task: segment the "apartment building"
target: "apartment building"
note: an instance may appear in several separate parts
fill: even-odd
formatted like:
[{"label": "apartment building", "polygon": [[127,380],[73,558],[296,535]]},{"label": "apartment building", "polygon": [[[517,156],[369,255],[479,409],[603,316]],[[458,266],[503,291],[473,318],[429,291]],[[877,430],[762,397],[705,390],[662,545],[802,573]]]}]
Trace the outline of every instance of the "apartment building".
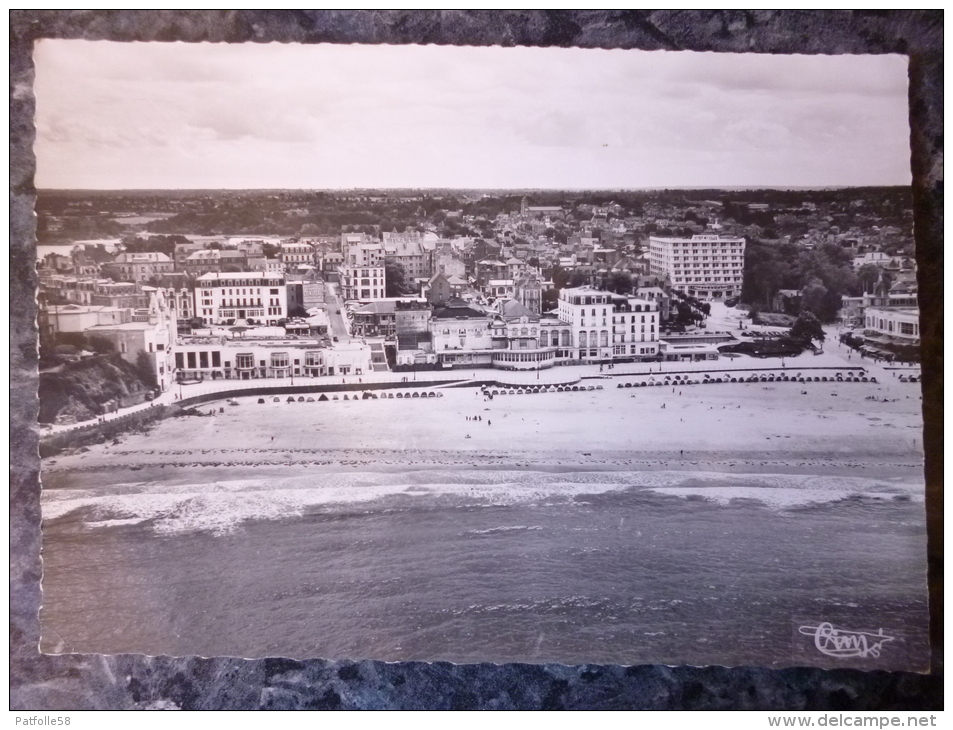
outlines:
[{"label": "apartment building", "polygon": [[315,263],[315,255],[314,248],[310,243],[304,242],[291,242],[280,244],[280,259],[286,273],[296,271],[300,265],[306,265],[313,266]]},{"label": "apartment building", "polygon": [[102,264],[101,269],[103,273],[122,281],[139,282],[144,282],[161,275],[171,273],[174,269],[174,261],[164,253],[156,252],[146,252],[144,253],[119,253],[112,262]]},{"label": "apartment building", "polygon": [[343,297],[346,301],[371,301],[385,298],[385,270],[383,264],[378,266],[345,264],[339,267],[340,281],[340,290]]}]

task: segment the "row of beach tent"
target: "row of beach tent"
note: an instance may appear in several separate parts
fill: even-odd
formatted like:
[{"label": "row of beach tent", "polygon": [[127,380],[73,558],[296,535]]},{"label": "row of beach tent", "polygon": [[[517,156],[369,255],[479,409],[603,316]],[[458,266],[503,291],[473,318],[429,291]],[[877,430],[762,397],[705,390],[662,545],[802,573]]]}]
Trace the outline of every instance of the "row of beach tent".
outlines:
[{"label": "row of beach tent", "polygon": [[485,386],[483,389],[483,394],[492,396],[503,395],[533,394],[540,393],[569,392],[581,392],[599,390],[603,389],[603,385],[577,385],[551,386],[528,386],[516,388],[490,388]]},{"label": "row of beach tent", "polygon": [[[335,393],[330,395],[323,393],[316,398],[311,396],[307,397],[303,396],[290,396],[286,397],[286,403],[305,402],[309,403],[325,401],[352,400],[367,400],[395,398],[432,398],[443,397],[443,393],[434,391],[424,392],[416,392],[398,393],[386,392],[378,394],[369,392],[351,395],[345,394],[339,395]],[[266,404],[266,398],[258,398],[258,404]],[[276,403],[281,402],[281,398],[276,396],[271,399]]]},{"label": "row of beach tent", "polygon": [[719,376],[713,378],[706,373],[702,380],[679,376],[666,376],[662,379],[651,378],[646,381],[619,383],[616,388],[622,388],[654,386],[674,386],[700,384],[745,382],[749,383],[764,382],[865,382],[877,383],[876,377],[839,372],[831,376],[805,376],[800,373],[794,375],[758,374],[731,376]]}]

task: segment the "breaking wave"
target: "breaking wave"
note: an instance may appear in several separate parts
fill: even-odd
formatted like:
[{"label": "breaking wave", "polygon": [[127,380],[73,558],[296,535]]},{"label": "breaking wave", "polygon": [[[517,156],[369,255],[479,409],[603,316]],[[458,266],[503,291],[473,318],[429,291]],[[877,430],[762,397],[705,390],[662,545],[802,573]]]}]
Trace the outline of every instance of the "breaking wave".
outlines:
[{"label": "breaking wave", "polygon": [[[402,506],[451,503],[455,506],[548,505],[571,502],[582,496],[640,491],[681,498],[700,498],[723,506],[736,499],[754,500],[770,509],[784,509],[834,502],[854,497],[882,500],[923,501],[923,483],[893,479],[787,474],[729,474],[712,472],[636,471],[553,472],[470,470],[422,470],[397,474],[362,472],[216,481],[171,485],[164,483],[137,482],[81,491],[64,489],[45,490],[42,496],[43,519],[49,521],[77,513],[88,528],[107,528],[147,523],[158,535],[207,530],[215,534],[229,533],[246,521],[287,519],[300,516],[309,510],[382,501],[381,510]],[[531,530],[537,528],[522,526],[494,528],[500,530]]]}]

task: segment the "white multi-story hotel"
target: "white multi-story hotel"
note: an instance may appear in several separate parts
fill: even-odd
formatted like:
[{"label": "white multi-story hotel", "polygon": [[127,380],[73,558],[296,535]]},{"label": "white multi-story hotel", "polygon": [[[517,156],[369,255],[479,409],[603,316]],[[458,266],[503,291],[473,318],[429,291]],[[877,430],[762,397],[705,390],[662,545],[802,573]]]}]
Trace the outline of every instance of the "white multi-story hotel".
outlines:
[{"label": "white multi-story hotel", "polygon": [[573,288],[567,288],[560,291],[557,308],[559,320],[569,323],[572,329],[573,346],[580,361],[655,358],[659,351],[659,319],[658,302],[636,297],[619,295],[584,286]]},{"label": "white multi-story hotel", "polygon": [[206,324],[222,324],[232,320],[253,320],[257,323],[273,325],[279,320],[287,317],[287,294],[284,276],[268,272],[254,271],[237,272],[211,272],[198,277],[196,281],[194,313]]},{"label": "white multi-story hotel", "polygon": [[346,301],[371,301],[385,298],[385,266],[351,265],[346,264],[339,267],[341,292]]},{"label": "white multi-story hotel", "polygon": [[740,296],[743,278],[745,239],[708,234],[701,234],[686,238],[649,237],[649,255],[650,273],[659,276],[668,275],[674,289],[690,296],[707,299],[719,299]]}]

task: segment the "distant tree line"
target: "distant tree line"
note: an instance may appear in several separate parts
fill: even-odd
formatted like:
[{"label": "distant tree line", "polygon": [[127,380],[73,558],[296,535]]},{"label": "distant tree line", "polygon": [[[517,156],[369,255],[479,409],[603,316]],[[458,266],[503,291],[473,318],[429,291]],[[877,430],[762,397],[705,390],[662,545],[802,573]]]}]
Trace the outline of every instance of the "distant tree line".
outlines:
[{"label": "distant tree line", "polygon": [[772,310],[777,292],[783,288],[800,291],[800,311],[810,311],[823,323],[834,322],[841,307],[841,296],[857,296],[863,289],[863,281],[853,269],[851,252],[835,244],[827,243],[812,249],[796,244],[770,245],[753,238],[745,248],[745,265],[741,301],[759,309]]}]

